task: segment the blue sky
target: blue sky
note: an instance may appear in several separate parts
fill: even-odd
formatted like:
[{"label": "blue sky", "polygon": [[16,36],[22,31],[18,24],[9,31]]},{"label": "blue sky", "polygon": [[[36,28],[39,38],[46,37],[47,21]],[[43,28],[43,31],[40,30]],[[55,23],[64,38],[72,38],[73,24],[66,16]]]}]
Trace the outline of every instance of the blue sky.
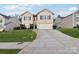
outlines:
[{"label": "blue sky", "polygon": [[24,5],[20,4],[0,4],[0,13],[2,13],[8,15],[16,15],[14,14],[20,15],[26,11],[29,11],[35,14],[41,10],[45,8],[50,10],[54,13],[55,13],[56,16],[60,14],[61,16],[65,16],[70,14],[77,10],[78,10],[79,5],[77,4],[22,4]]}]

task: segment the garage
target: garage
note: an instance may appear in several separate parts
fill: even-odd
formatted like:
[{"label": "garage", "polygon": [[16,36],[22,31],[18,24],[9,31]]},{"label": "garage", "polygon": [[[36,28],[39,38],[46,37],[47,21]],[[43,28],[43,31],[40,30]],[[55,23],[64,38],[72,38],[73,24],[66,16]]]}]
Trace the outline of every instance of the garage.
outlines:
[{"label": "garage", "polygon": [[52,24],[37,24],[37,28],[40,29],[52,29],[53,25],[52,27]]}]

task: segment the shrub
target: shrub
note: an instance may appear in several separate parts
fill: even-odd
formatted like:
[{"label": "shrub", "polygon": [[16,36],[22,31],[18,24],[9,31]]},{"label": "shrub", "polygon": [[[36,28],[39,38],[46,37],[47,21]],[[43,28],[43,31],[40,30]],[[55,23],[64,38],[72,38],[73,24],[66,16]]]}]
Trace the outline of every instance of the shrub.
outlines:
[{"label": "shrub", "polygon": [[14,27],[14,30],[19,30],[21,28],[19,27]]},{"label": "shrub", "polygon": [[75,28],[79,28],[79,25],[75,26],[73,27]]},{"label": "shrub", "polygon": [[30,29],[33,29],[33,26],[35,25],[31,24],[30,25]]},{"label": "shrub", "polygon": [[20,29],[26,29],[25,25],[21,24],[20,25]]}]

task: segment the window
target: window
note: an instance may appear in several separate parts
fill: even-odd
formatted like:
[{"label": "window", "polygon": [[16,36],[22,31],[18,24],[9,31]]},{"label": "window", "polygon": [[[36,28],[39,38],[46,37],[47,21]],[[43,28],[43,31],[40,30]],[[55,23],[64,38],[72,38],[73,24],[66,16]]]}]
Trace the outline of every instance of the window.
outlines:
[{"label": "window", "polygon": [[31,16],[24,16],[24,20],[31,20]]},{"label": "window", "polygon": [[77,21],[79,21],[79,17],[77,17]]},{"label": "window", "polygon": [[25,21],[25,17],[24,15],[24,19]]},{"label": "window", "polygon": [[51,16],[48,16],[48,19],[51,19]]},{"label": "window", "polygon": [[79,19],[79,17],[76,17],[76,19]]},{"label": "window", "polygon": [[46,16],[46,19],[49,20],[51,19],[51,16]]},{"label": "window", "polygon": [[0,19],[0,23],[2,23],[2,19]]},{"label": "window", "polygon": [[79,17],[79,14],[76,14],[76,17]]},{"label": "window", "polygon": [[76,18],[76,19],[79,23],[79,15],[77,13]]},{"label": "window", "polygon": [[31,16],[27,17],[30,19],[28,20],[31,20]]},{"label": "window", "polygon": [[51,16],[40,16],[41,21],[42,19],[47,20],[51,19]]},{"label": "window", "polygon": [[41,21],[43,19],[45,19],[45,16],[40,16]]},{"label": "window", "polygon": [[40,15],[40,19],[43,19],[42,15],[41,17]]},{"label": "window", "polygon": [[43,19],[46,19],[46,16],[43,16]]}]

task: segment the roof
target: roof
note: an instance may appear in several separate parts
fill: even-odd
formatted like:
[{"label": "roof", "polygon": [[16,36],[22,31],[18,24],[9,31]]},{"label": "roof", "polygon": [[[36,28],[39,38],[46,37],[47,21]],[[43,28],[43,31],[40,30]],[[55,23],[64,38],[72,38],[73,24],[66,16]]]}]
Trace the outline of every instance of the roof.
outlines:
[{"label": "roof", "polygon": [[41,11],[37,13],[37,15],[45,10],[46,10],[54,15],[55,14],[51,11],[47,9],[45,9],[41,10]]},{"label": "roof", "polygon": [[78,13],[79,11],[79,10],[78,10],[73,13]]},{"label": "roof", "polygon": [[72,13],[73,14],[68,15],[65,17],[64,18],[71,16],[76,13],[79,12],[79,10],[76,11]]},{"label": "roof", "polygon": [[6,15],[0,13],[0,15],[7,19],[12,18],[10,16],[6,16]]},{"label": "roof", "polygon": [[72,16],[74,14],[69,14],[71,15],[68,15],[64,17],[63,18],[63,19],[67,17]]},{"label": "roof", "polygon": [[65,17],[62,17],[59,15],[58,14],[57,18],[63,19]]},{"label": "roof", "polygon": [[31,12],[27,11],[22,14],[21,15],[21,16],[27,13],[31,13],[29,14],[33,15]]}]

